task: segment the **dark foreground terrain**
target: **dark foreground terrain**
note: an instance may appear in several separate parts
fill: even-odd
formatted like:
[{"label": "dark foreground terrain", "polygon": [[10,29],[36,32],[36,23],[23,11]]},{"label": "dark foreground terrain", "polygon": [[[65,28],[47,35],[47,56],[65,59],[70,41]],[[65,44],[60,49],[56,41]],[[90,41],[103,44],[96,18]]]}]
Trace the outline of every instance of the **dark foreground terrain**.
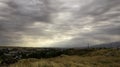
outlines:
[{"label": "dark foreground terrain", "polygon": [[1,47],[0,50],[0,67],[120,67],[120,49],[118,48],[97,48],[81,49],[77,49],[77,48],[75,49],[71,48],[73,49],[69,49],[63,48],[64,49],[56,48],[5,48]]}]

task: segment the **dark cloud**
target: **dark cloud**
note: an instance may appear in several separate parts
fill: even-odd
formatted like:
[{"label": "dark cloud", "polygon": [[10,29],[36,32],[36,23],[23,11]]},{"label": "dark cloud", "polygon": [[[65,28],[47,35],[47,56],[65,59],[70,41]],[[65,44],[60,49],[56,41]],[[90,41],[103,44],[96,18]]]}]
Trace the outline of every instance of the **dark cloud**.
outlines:
[{"label": "dark cloud", "polygon": [[120,1],[118,0],[113,0],[115,1],[111,0],[103,0],[105,1],[97,0],[93,0],[95,1],[87,5],[83,6],[82,10],[81,8],[80,11],[77,13],[82,14],[80,12],[84,13],[83,14],[83,15],[87,15],[98,16],[103,14],[107,12],[111,9],[116,8],[114,7],[119,6]]},{"label": "dark cloud", "polygon": [[69,47],[84,46],[89,43],[91,44],[95,44],[107,42],[119,41],[120,33],[120,19],[120,0],[73,0],[30,0],[32,1],[26,0],[0,0],[0,43],[4,45],[15,45],[22,44],[22,42],[26,42],[26,44],[30,42],[30,43],[34,42],[36,45],[35,41],[39,47],[41,45],[38,45],[43,43],[41,41],[45,42],[45,44],[49,44],[49,46]]},{"label": "dark cloud", "polygon": [[[21,3],[17,2],[19,0],[1,0],[0,2],[2,5],[0,7],[0,39],[1,37],[0,41],[2,45],[5,40],[5,44],[10,44],[12,42],[16,42],[16,40],[11,40],[14,39],[20,39],[17,41],[20,41],[21,37],[21,36],[20,35],[22,35],[29,33],[33,33],[34,31],[34,29],[32,29],[26,28],[26,27],[31,25],[35,23],[36,22],[40,22],[45,23],[43,22],[47,23],[50,22],[49,15],[49,10],[47,9],[47,5],[49,5],[45,2],[47,2],[47,0],[43,1],[36,1],[41,3],[32,2],[34,3],[32,4],[30,4],[28,0],[28,4],[27,1],[25,5],[23,0],[22,2],[21,0]],[[20,32],[22,33],[19,35],[19,31]],[[28,31],[31,30],[33,31]],[[34,35],[36,35],[35,33]],[[7,38],[6,36],[7,34]],[[29,5],[26,5],[27,4]],[[12,36],[13,35],[15,36]]]}]

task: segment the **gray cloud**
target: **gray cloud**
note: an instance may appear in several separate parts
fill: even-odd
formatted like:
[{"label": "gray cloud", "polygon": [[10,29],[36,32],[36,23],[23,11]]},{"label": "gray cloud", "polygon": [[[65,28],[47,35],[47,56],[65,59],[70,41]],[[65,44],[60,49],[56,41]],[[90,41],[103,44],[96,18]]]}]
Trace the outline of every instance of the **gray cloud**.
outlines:
[{"label": "gray cloud", "polygon": [[[42,2],[42,1],[33,2],[33,4],[28,3],[31,2],[26,0],[24,1],[16,2],[19,0],[1,0],[0,3],[1,4],[0,8],[1,6],[0,11],[0,24],[1,28],[0,30],[1,34],[0,32],[1,43],[3,44],[4,40],[6,44],[10,44],[11,42],[15,42],[11,39],[21,39],[21,36],[25,34],[34,32],[34,28],[33,31],[27,31],[31,29],[27,28],[26,27],[31,25],[35,23],[33,22],[43,22],[47,23],[50,22],[49,15],[49,11],[48,13],[46,1]],[[20,34],[17,32],[21,32]],[[24,3],[25,1],[26,3],[26,4]],[[14,35],[13,37],[11,36]],[[6,36],[7,34],[7,38]],[[41,3],[38,3],[39,2]]]},{"label": "gray cloud", "polygon": [[[50,47],[54,46],[65,47],[71,47],[84,46],[89,43],[92,44],[96,44],[109,42],[120,41],[120,21],[120,4],[119,6],[120,0],[73,0],[50,0],[52,1],[46,0],[30,0],[32,1],[26,0],[0,0],[0,43],[3,45],[14,45],[18,46],[18,43],[19,44],[26,44],[26,46],[31,46],[30,43],[33,45],[36,44],[38,44],[35,46],[45,46]],[[42,44],[44,43],[48,45],[46,45]],[[23,45],[19,45],[20,46],[22,46]],[[33,43],[34,41],[34,44],[31,43]]]},{"label": "gray cloud", "polygon": [[[81,31],[81,27],[87,26],[91,26],[93,30],[91,31],[93,32],[79,32],[81,33],[76,35],[78,36],[76,37],[71,40],[58,43],[59,45],[57,45],[58,47],[60,44],[66,47],[69,47],[64,44],[68,44],[70,48],[71,47],[82,46],[86,46],[88,43],[92,45],[94,44],[105,43],[109,42],[120,41],[120,32],[119,34],[120,30],[119,32],[120,28],[120,21],[119,23],[120,15],[120,7],[119,9],[120,5],[119,6],[120,1],[118,0],[103,0],[105,1],[98,0],[94,0],[94,1],[89,4],[88,4],[84,6],[78,11],[74,13],[75,17],[74,19],[75,19],[74,21],[78,22],[77,23],[80,23],[74,26],[75,28],[76,26],[79,27],[80,30],[78,31]],[[83,19],[87,17],[92,18],[92,22],[90,19],[89,22],[86,23],[86,21],[81,21],[83,22],[77,21],[79,22],[75,21],[82,18],[83,18]]]}]

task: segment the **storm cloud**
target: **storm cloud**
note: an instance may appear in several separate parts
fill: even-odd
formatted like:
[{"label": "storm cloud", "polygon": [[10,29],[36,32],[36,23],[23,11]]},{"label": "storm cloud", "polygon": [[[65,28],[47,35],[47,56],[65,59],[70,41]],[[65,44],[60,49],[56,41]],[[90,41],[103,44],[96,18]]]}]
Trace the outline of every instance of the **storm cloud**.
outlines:
[{"label": "storm cloud", "polygon": [[15,46],[34,47],[79,47],[86,46],[88,43],[92,45],[97,44],[113,42],[120,41],[120,0],[0,0],[0,45],[3,46]]}]

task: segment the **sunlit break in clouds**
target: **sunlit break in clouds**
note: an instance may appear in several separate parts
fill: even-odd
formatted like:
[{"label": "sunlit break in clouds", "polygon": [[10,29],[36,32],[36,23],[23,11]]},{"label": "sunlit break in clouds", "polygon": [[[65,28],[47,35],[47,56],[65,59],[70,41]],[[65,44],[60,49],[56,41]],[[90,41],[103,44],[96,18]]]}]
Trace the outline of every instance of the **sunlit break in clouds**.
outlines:
[{"label": "sunlit break in clouds", "polygon": [[32,47],[81,47],[85,46],[89,43],[91,45],[114,42],[120,41],[120,0],[0,0],[0,45],[3,46],[13,46]]}]

